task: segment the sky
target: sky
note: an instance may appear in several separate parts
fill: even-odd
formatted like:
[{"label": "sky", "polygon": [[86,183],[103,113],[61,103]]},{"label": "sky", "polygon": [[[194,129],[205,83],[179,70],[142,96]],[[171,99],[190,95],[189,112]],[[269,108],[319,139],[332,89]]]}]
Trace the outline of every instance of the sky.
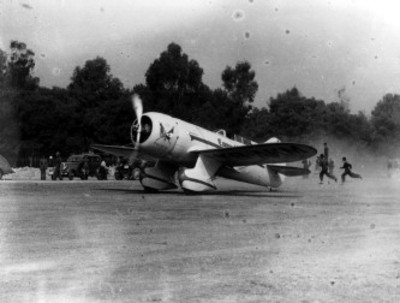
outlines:
[{"label": "sky", "polygon": [[112,0],[0,0],[0,48],[7,51],[11,39],[25,42],[29,48],[35,52],[36,65],[35,76],[39,77],[41,86],[50,87],[54,86],[65,87],[69,84],[74,69],[99,56],[106,59],[113,75],[121,80],[126,88],[145,82],[145,73],[152,62],[173,42],[179,44],[190,59],[196,60],[204,71],[203,82],[214,89],[222,86],[221,75],[226,66],[234,67],[239,61],[248,61],[255,72],[259,87],[254,105],[265,108],[270,98],[296,86],[305,97],[320,99],[328,103],[339,100],[338,91],[344,89],[344,96],[350,100],[350,108],[352,112],[364,111],[367,115],[386,93],[400,93],[400,2],[395,0],[304,0],[300,1],[288,0]]}]

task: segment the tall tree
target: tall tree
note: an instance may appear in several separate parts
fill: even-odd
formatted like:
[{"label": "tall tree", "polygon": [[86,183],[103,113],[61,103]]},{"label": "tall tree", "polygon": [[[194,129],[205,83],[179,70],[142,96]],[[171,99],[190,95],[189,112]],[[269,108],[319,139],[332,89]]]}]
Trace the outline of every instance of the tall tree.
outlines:
[{"label": "tall tree", "polygon": [[333,102],[326,105],[325,119],[325,128],[329,134],[333,135],[338,138],[350,138],[352,132],[350,120],[350,112],[344,104],[336,102]]},{"label": "tall tree", "polygon": [[154,105],[160,111],[177,116],[184,119],[192,119],[189,109],[201,105],[201,100],[196,99],[195,96],[203,86],[202,80],[203,70],[195,60],[189,60],[188,56],[184,53],[179,45],[175,43],[168,44],[167,50],[161,53],[160,57],[151,64],[145,75],[147,87],[151,92]]},{"label": "tall tree", "polygon": [[386,94],[376,105],[371,114],[371,122],[373,129],[373,139],[376,144],[384,145],[386,150],[385,152],[388,154],[394,154],[400,147],[400,95],[394,94]]},{"label": "tall tree", "polygon": [[203,70],[195,60],[190,60],[177,43],[171,43],[163,53],[150,66],[146,73],[146,85],[136,85],[132,91],[140,94],[145,102],[145,109],[159,111],[192,122],[197,123],[209,129],[224,128],[231,134],[240,132],[244,119],[251,108],[249,104],[253,102],[258,85],[254,80],[255,74],[248,62],[238,63],[235,69],[229,67],[223,72],[224,89],[210,90],[202,81]]},{"label": "tall tree", "polygon": [[294,138],[298,140],[310,135],[319,136],[323,130],[323,123],[326,109],[323,101],[316,100],[313,98],[309,99],[302,96],[298,89],[295,87],[281,94],[278,94],[276,98],[271,98],[269,103],[271,118],[270,123],[272,128],[276,135],[283,138],[287,137]]},{"label": "tall tree", "polygon": [[21,93],[16,104],[17,114],[20,122],[21,142],[20,156],[25,157],[35,152],[48,155],[53,154],[57,151],[61,151],[63,156],[65,156],[74,151],[81,151],[83,138],[81,134],[83,129],[80,121],[80,110],[77,105],[77,101],[71,97],[65,89],[53,88],[54,89],[40,88],[31,93]]},{"label": "tall tree", "polygon": [[16,41],[11,41],[10,46],[11,53],[9,57],[7,66],[6,75],[11,86],[11,87],[21,89],[33,89],[38,87],[39,81],[38,77],[33,77],[33,71],[35,66],[34,53],[32,50],[28,49],[25,43]]},{"label": "tall tree", "polygon": [[263,107],[262,109],[255,108],[249,113],[243,126],[242,133],[245,137],[249,138],[254,141],[260,142],[264,142],[271,137],[276,136],[276,135],[273,131],[273,127],[271,124],[271,114],[267,108]]},{"label": "tall tree", "polygon": [[373,131],[372,126],[367,115],[363,112],[359,111],[357,115],[351,114],[353,115],[350,115],[351,135],[352,133],[351,140],[352,140],[359,143],[364,148],[368,148],[371,146],[372,142],[372,135]]},{"label": "tall tree", "polygon": [[258,88],[258,84],[255,80],[255,72],[251,70],[251,66],[249,62],[246,61],[242,62],[238,62],[234,69],[229,66],[223,71],[222,76],[224,91],[230,102],[225,106],[228,107],[231,125],[228,128],[228,133],[232,134],[240,132],[247,115],[251,109],[250,103],[253,102]]},{"label": "tall tree", "polygon": [[222,74],[223,86],[227,92],[231,100],[238,104],[245,105],[250,103],[254,101],[255,95],[258,89],[258,84],[255,80],[255,72],[251,70],[251,66],[249,62],[245,61],[243,62],[238,62],[234,69],[228,66],[225,69]]},{"label": "tall tree", "polygon": [[6,52],[0,49],[0,87],[3,87],[6,83],[5,84],[7,69],[7,56]]},{"label": "tall tree", "polygon": [[9,162],[13,165],[16,163],[20,145],[19,126],[20,124],[16,117],[14,104],[18,94],[16,90],[6,88],[0,85],[0,154],[7,158]]},{"label": "tall tree", "polygon": [[348,96],[346,91],[346,87],[343,87],[337,91],[337,96],[339,100],[339,103],[344,110],[349,113],[350,113],[350,101],[351,101],[349,96]]},{"label": "tall tree", "polygon": [[105,59],[101,57],[96,57],[95,59],[86,61],[84,67],[75,67],[68,89],[76,95],[83,97],[86,106],[91,107],[96,105],[103,100],[114,99],[119,98],[124,91],[123,86],[120,80],[112,76],[110,69],[110,67]]},{"label": "tall tree", "polygon": [[[78,100],[78,112],[80,116],[78,119],[81,131],[81,137],[83,141],[82,150],[87,150],[92,142],[99,142],[106,143],[105,138],[113,137],[116,131],[116,128],[106,128],[110,121],[114,121],[120,119],[120,121],[125,121],[132,118],[132,113],[129,111],[119,111],[114,108],[117,103],[121,107],[120,99],[126,98],[128,92],[124,88],[122,82],[117,78],[112,75],[110,67],[105,59],[101,57],[96,57],[95,59],[86,61],[84,67],[75,67],[68,90],[74,99]],[[114,140],[110,143],[121,143]],[[130,102],[126,101],[128,106]],[[115,115],[123,115],[118,117]]]}]

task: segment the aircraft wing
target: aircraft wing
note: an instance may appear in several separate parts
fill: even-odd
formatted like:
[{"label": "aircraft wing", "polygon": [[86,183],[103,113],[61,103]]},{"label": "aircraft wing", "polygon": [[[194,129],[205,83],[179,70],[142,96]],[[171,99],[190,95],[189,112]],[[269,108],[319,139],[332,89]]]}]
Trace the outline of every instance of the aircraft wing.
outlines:
[{"label": "aircraft wing", "polygon": [[317,153],[316,149],[307,145],[296,143],[263,143],[265,144],[239,146],[227,148],[200,150],[191,151],[195,153],[216,159],[224,165],[233,166],[239,166],[258,165],[268,163],[272,164],[275,163],[282,163],[299,161],[313,156]]},{"label": "aircraft wing", "polygon": [[[94,150],[97,150],[102,152],[120,157],[127,158],[129,159],[132,154],[134,150],[134,146],[114,145],[113,145],[92,144],[90,148]],[[154,160],[153,158],[149,156],[139,152],[137,156],[138,159],[149,160],[149,161]]]}]

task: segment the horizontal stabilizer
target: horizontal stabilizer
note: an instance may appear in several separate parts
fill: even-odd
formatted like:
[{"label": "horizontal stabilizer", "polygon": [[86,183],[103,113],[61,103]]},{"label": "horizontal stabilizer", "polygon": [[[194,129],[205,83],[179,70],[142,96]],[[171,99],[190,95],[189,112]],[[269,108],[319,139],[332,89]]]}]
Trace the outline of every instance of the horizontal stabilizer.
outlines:
[{"label": "horizontal stabilizer", "polygon": [[286,176],[289,177],[293,177],[297,176],[308,175],[310,172],[310,170],[298,167],[285,166],[275,165],[268,165],[269,168],[276,172]]},{"label": "horizontal stabilizer", "polygon": [[241,166],[256,165],[270,163],[282,163],[299,161],[314,156],[318,151],[314,148],[305,144],[293,143],[263,143],[265,144],[251,145],[247,145],[225,148],[201,150],[191,151],[194,153],[207,156],[218,160],[221,164],[231,166]]}]

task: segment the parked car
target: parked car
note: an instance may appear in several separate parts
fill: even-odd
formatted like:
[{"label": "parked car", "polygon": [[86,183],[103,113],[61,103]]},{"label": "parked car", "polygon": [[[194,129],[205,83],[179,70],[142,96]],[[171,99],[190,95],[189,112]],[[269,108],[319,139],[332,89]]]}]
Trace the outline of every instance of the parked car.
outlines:
[{"label": "parked car", "polygon": [[75,177],[78,177],[85,181],[89,177],[95,177],[100,178],[99,174],[99,170],[101,162],[101,156],[91,153],[85,153],[81,154],[72,155],[67,159],[66,164],[66,172],[69,179],[71,180]]},{"label": "parked car", "polygon": [[140,178],[141,170],[142,170],[146,167],[150,167],[155,165],[155,161],[148,161],[137,159],[131,164],[128,163],[130,162],[126,159],[121,159],[119,164],[116,166],[114,176],[116,180],[121,180],[125,179],[130,180],[139,180]]},{"label": "parked car", "polygon": [[[61,179],[60,179],[61,181],[63,177],[68,177],[68,169],[66,163],[67,162],[61,162],[60,172],[61,174]],[[53,176],[54,174],[55,167],[48,167],[48,169],[47,174],[54,180]]]},{"label": "parked car", "polygon": [[127,163],[122,163],[116,166],[114,176],[116,180],[121,180],[125,179],[130,180],[138,180],[140,175],[140,167],[137,165],[130,165]]}]

